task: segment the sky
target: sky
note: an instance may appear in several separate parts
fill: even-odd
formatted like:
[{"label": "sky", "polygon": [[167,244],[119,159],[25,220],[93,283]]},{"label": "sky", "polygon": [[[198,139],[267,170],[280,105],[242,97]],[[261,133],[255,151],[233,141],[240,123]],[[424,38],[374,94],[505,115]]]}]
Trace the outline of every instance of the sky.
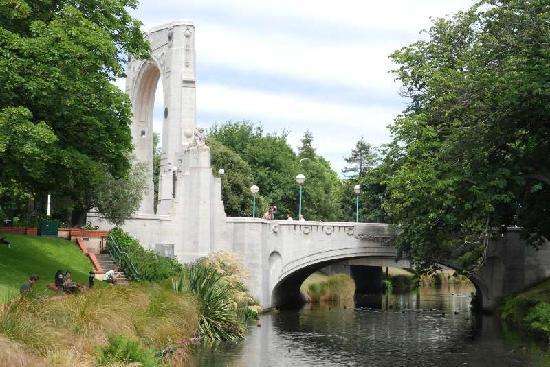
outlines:
[{"label": "sky", "polygon": [[[387,127],[406,105],[407,101],[399,95],[400,85],[389,72],[393,67],[388,57],[394,51],[421,38],[420,31],[430,26],[430,17],[440,17],[465,9],[473,4],[474,0],[341,0],[337,1],[319,0],[143,0],[133,15],[144,23],[144,30],[175,20],[192,20],[196,26],[197,108],[197,125],[206,129],[217,122],[248,120],[261,123],[267,132],[288,131],[290,144],[296,149],[305,130],[312,131],[316,151],[329,160],[338,174],[345,165],[344,159],[351,151],[356,141],[362,137],[375,146],[389,141],[390,135]],[[158,87],[155,103],[154,128],[158,133],[162,127],[163,98]]]}]

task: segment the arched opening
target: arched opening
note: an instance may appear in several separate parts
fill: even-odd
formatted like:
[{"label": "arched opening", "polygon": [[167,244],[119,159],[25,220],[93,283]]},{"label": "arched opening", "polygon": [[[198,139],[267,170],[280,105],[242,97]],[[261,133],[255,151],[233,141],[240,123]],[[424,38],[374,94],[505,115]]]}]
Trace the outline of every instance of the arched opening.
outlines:
[{"label": "arched opening", "polygon": [[[279,308],[296,308],[300,307],[313,296],[307,290],[310,284],[322,282],[330,283],[329,279],[337,274],[345,274],[355,281],[355,306],[380,309],[403,308],[444,308],[456,310],[468,308],[474,299],[472,295],[477,294],[476,300],[481,300],[484,292],[478,279],[459,275],[454,269],[443,266],[441,271],[430,277],[416,278],[410,267],[393,259],[367,257],[363,258],[348,258],[331,260],[309,265],[290,273],[274,285],[272,295],[272,305]],[[311,287],[312,292],[320,287]]]},{"label": "arched opening", "polygon": [[167,113],[164,103],[164,89],[162,83],[161,73],[159,68],[155,61],[149,60],[142,65],[136,77],[136,97],[134,101],[134,126],[133,130],[134,152],[137,160],[146,166],[148,177],[148,188],[141,205],[140,211],[144,213],[156,213],[159,198],[161,175],[160,169],[163,141],[163,136],[162,132]]}]

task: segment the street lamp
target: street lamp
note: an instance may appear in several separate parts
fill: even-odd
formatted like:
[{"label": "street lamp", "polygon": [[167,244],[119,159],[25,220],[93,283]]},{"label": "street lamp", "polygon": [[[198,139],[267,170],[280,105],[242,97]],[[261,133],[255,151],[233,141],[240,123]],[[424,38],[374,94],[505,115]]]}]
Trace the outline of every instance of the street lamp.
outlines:
[{"label": "street lamp", "polygon": [[302,201],[302,187],[305,181],[305,176],[302,174],[298,174],[295,179],[299,186],[299,209],[298,218],[300,221],[301,217]]},{"label": "street lamp", "polygon": [[359,222],[359,196],[361,192],[361,186],[359,185],[355,185],[354,188],[354,192],[356,196],[356,222]]},{"label": "street lamp", "polygon": [[259,187],[255,185],[252,185],[250,188],[250,190],[253,195],[253,216],[255,219],[256,203],[256,195],[259,191]]}]

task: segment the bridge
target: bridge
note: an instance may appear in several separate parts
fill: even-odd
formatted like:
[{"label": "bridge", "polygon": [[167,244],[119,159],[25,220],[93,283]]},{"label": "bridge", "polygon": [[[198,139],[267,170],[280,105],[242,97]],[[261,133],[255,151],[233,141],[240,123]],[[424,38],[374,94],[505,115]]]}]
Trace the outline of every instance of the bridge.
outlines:
[{"label": "bridge", "polygon": [[[214,252],[224,250],[236,253],[249,271],[248,287],[264,308],[292,303],[300,298],[299,286],[308,275],[327,265],[344,261],[373,266],[411,267],[407,260],[397,260],[396,250],[392,243],[392,234],[388,225],[371,223],[340,223],[273,221],[251,218],[231,218],[226,216],[221,198],[221,180],[213,175],[210,163],[210,152],[201,130],[195,126],[195,26],[190,22],[174,22],[154,29],[146,35],[151,44],[152,56],[150,60],[131,60],[127,69],[126,88],[132,103],[134,118],[131,128],[136,160],[147,165],[149,174],[148,191],[138,212],[123,227],[145,246],[167,256],[172,256],[183,262],[189,262]],[[523,245],[517,232],[512,231],[509,235],[492,242],[489,246],[483,268],[469,276],[481,296],[483,308],[490,309],[495,307],[499,298],[520,290],[550,276],[550,244],[537,251]],[[156,86],[161,77],[165,102],[158,209],[156,214],[153,209],[153,109]],[[96,213],[90,213],[87,220],[103,229],[114,227]]]}]

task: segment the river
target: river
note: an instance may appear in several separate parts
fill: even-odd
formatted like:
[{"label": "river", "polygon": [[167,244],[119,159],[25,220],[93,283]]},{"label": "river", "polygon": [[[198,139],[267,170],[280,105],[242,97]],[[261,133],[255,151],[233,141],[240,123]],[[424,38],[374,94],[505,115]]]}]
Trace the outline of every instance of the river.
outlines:
[{"label": "river", "polygon": [[361,296],[352,307],[306,305],[302,310],[276,312],[264,315],[260,319],[261,327],[252,326],[246,340],[237,346],[199,351],[195,356],[195,365],[204,367],[225,366],[264,366],[268,367],[335,366],[424,366],[520,367],[539,365],[534,360],[534,355],[516,341],[512,343],[506,338],[495,316],[475,316],[469,308],[473,287],[450,284],[437,289],[424,287],[414,292],[397,295]]}]

